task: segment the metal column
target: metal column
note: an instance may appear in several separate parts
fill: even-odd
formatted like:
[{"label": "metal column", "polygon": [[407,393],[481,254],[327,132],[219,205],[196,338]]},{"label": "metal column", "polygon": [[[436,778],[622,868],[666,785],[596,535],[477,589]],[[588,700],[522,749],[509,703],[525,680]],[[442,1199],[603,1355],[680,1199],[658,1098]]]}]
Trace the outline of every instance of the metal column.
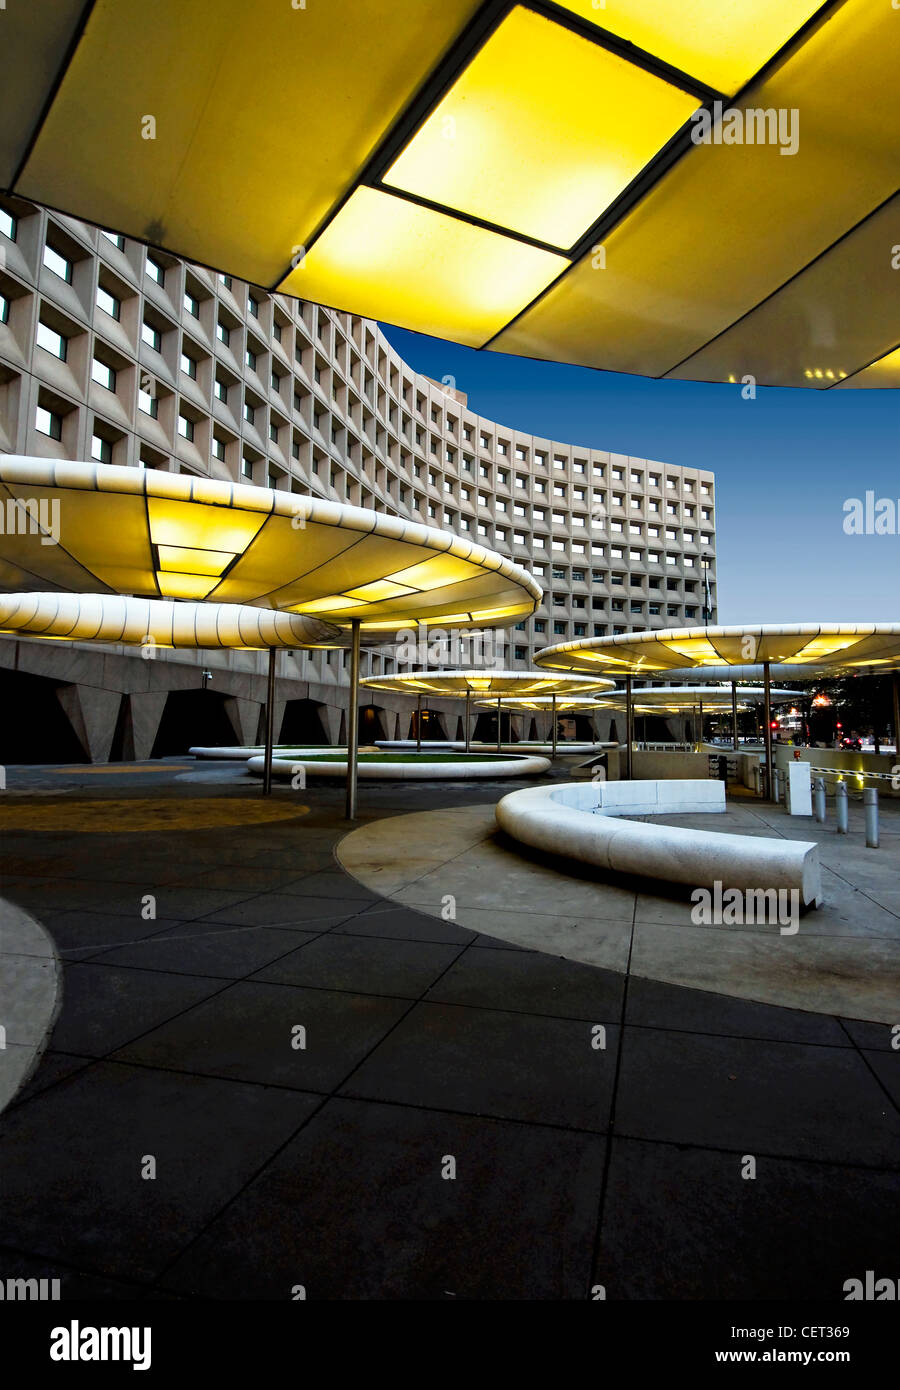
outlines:
[{"label": "metal column", "polygon": [[470,750],[470,691],[467,689],[465,697],[465,750],[467,754]]},{"label": "metal column", "polygon": [[501,733],[501,706],[502,696],[498,696],[497,703],[497,733],[496,750],[499,754],[502,744]]},{"label": "metal column", "polygon": [[359,727],[359,675],[360,653],[360,619],[351,619],[351,652],[349,705],[348,714],[348,742],[346,800],[346,818],[353,821],[357,815],[357,786]]},{"label": "metal column", "polygon": [[555,759],[557,752],[557,743],[558,739],[557,722],[557,697],[555,693],[552,696],[552,731],[551,735],[552,743],[552,755]]},{"label": "metal column", "polygon": [[698,751],[703,752],[703,703],[701,699],[699,702],[699,726]]},{"label": "metal column", "polygon": [[737,686],[735,681],[731,681],[732,699],[732,719],[733,741],[733,749],[738,752],[739,746],[737,712]]},{"label": "metal column", "polygon": [[900,676],[896,671],[892,675],[893,717],[893,727],[895,750],[896,755],[900,755]]},{"label": "metal column", "polygon": [[626,706],[626,779],[631,781],[632,777],[633,716],[632,685],[632,676],[628,674],[625,678]]},{"label": "metal column", "polygon": [[417,696],[416,723],[416,750],[417,754],[421,752],[421,736],[422,714],[422,697],[420,692]]},{"label": "metal column", "polygon": [[270,647],[268,653],[267,690],[265,732],[265,755],[263,785],[263,794],[268,796],[271,792],[272,774],[272,764],[274,741],[274,714],[276,663],[276,651],[275,647]]},{"label": "metal column", "polygon": [[771,800],[773,795],[773,767],[772,746],[770,665],[767,661],[763,663],[764,683],[765,727],[764,735],[765,739],[765,787],[764,794],[767,799]]}]

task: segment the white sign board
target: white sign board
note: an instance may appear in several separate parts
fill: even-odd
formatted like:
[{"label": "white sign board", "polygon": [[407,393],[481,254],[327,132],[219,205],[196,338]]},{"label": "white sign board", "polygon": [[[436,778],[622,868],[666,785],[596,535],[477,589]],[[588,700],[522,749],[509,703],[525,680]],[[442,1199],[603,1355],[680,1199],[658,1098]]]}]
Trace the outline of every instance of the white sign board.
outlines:
[{"label": "white sign board", "polygon": [[793,816],[812,816],[812,796],[810,763],[802,761],[791,761],[787,767],[787,779],[786,796],[788,813]]}]

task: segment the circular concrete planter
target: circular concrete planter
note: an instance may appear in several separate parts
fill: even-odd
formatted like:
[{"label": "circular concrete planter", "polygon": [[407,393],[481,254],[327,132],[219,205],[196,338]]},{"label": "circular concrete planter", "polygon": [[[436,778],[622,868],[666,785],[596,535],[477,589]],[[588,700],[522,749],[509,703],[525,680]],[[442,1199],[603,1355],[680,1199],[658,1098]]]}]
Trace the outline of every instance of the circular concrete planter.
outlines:
[{"label": "circular concrete planter", "polygon": [[[502,754],[497,756],[425,753],[421,754],[363,754],[359,757],[358,774],[361,780],[469,780],[479,778],[529,777],[542,775],[550,769],[550,761],[544,757]],[[298,757],[273,757],[272,777],[289,780],[302,768],[306,778],[342,778],[346,776],[347,764],[345,757],[324,756],[314,757],[298,749]],[[265,760],[263,754],[249,758],[247,766],[251,775],[263,777]]]}]

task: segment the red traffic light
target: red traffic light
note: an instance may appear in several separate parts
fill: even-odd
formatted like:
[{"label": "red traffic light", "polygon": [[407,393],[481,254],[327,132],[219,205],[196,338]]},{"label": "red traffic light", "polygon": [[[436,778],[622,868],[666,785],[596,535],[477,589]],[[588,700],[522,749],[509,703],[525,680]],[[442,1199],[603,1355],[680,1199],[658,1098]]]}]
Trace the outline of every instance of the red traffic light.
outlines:
[{"label": "red traffic light", "polygon": [[778,723],[775,719],[770,722],[770,727],[773,731],[778,729]]},{"label": "red traffic light", "polygon": [[843,728],[843,724],[841,722],[837,722],[835,727],[839,730]]}]

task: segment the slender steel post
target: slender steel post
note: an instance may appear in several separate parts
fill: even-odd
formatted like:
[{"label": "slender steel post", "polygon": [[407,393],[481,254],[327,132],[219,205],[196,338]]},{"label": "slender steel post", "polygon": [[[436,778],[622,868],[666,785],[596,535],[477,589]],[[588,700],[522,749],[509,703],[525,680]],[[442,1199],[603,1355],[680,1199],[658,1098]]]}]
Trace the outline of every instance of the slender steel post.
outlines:
[{"label": "slender steel post", "polygon": [[626,780],[632,780],[633,716],[632,685],[632,676],[628,674],[625,678],[626,706]]},{"label": "slender steel post", "polygon": [[847,783],[840,779],[836,781],[835,790],[836,816],[836,828],[838,834],[849,834],[848,805],[849,801]]},{"label": "slender steel post", "polygon": [[821,824],[824,824],[826,820],[826,794],[824,777],[821,776],[814,779],[814,813],[816,821]]},{"label": "slender steel post", "polygon": [[555,693],[552,696],[552,731],[551,735],[552,741],[552,755],[555,759],[557,752],[558,733],[557,728],[557,697]]},{"label": "slender steel post", "polygon": [[699,702],[699,751],[702,752],[704,740],[703,735],[703,703],[701,699]]},{"label": "slender steel post", "polygon": [[738,752],[739,746],[738,729],[737,706],[737,685],[735,681],[731,681],[732,703],[732,721],[733,743],[733,749]]},{"label": "slender steel post", "polygon": [[467,689],[465,697],[465,750],[467,754],[470,750],[470,691]]},{"label": "slender steel post", "polygon": [[351,650],[349,707],[348,712],[348,742],[346,800],[346,818],[353,821],[357,816],[357,789],[359,726],[359,675],[360,653],[360,619],[351,619]]},{"label": "slender steel post", "polygon": [[773,792],[773,778],[772,771],[773,767],[772,744],[771,715],[771,697],[770,666],[769,662],[763,662],[764,680],[765,732],[765,779],[766,783],[764,793],[766,799],[771,799]]},{"label": "slender steel post", "polygon": [[276,647],[269,647],[268,654],[267,689],[265,733],[265,756],[263,786],[263,795],[271,795],[272,775],[272,764],[274,741],[274,717],[276,662]]},{"label": "slender steel post", "polygon": [[498,695],[497,704],[497,731],[496,750],[499,754],[501,750],[501,703],[502,697]]},{"label": "slender steel post", "polygon": [[894,736],[895,754],[900,755],[900,675],[895,671],[892,675],[893,721],[893,730]]},{"label": "slender steel post", "polygon": [[421,752],[421,735],[422,713],[422,697],[420,692],[417,696],[416,729],[416,748],[417,754]]}]

